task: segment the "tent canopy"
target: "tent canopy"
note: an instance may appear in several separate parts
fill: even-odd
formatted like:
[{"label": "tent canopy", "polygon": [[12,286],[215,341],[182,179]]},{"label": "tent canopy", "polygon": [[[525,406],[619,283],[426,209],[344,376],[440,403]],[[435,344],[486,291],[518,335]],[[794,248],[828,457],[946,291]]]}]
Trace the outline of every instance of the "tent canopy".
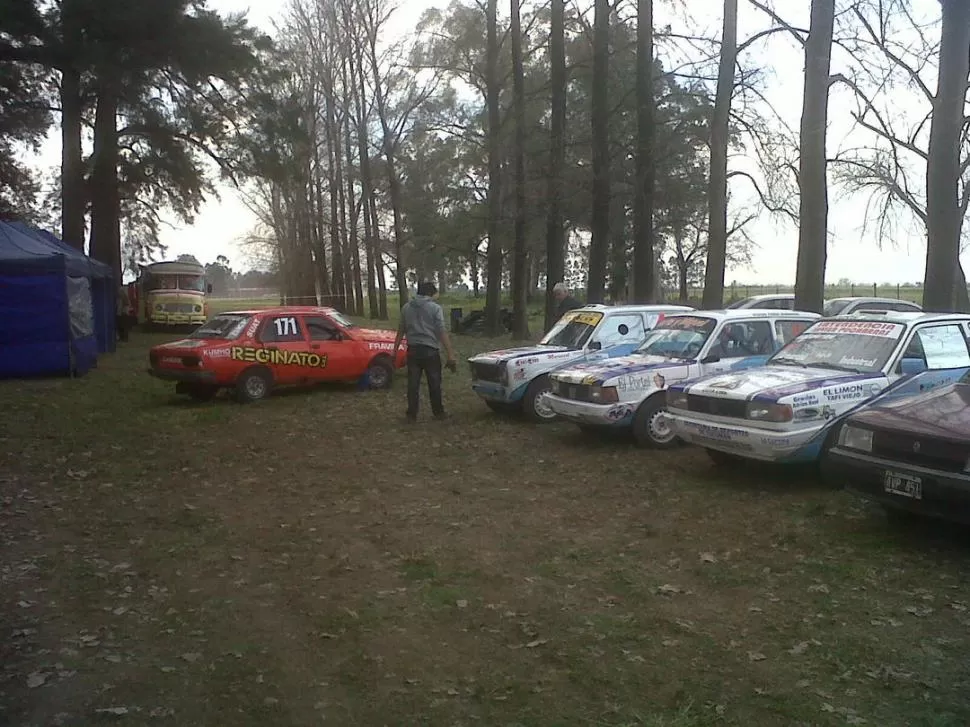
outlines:
[{"label": "tent canopy", "polygon": [[25,258],[33,260],[54,255],[64,255],[66,271],[69,276],[106,279],[114,277],[110,267],[89,257],[79,250],[69,245],[48,232],[32,227],[21,222],[0,222],[0,266],[7,259],[20,257],[21,261]]}]

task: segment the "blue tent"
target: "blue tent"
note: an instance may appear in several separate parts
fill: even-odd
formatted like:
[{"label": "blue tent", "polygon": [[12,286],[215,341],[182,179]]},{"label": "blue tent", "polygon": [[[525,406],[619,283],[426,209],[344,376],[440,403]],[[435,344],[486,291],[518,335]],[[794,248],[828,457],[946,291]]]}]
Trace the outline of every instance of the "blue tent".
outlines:
[{"label": "blue tent", "polygon": [[[108,294],[114,302],[114,286],[110,269],[75,250],[67,250],[62,243],[47,238],[44,233],[21,225],[0,222],[0,378],[56,374],[83,374],[96,365],[99,343],[97,319],[102,318],[114,322],[114,305],[106,317],[105,300]],[[97,306],[93,305],[92,289],[99,291]]]},{"label": "blue tent", "polygon": [[116,348],[116,330],[115,317],[117,305],[117,288],[112,270],[109,266],[91,258],[47,231],[31,227],[21,222],[8,222],[16,229],[49,244],[78,264],[76,269],[87,269],[87,276],[91,284],[91,295],[94,314],[95,332],[99,353],[114,352]]}]

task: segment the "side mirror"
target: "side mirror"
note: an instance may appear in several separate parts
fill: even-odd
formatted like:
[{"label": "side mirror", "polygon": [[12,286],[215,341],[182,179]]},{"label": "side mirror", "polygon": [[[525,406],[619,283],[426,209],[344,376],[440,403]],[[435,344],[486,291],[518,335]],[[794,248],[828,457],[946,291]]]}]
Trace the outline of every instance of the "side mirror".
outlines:
[{"label": "side mirror", "polygon": [[900,363],[899,368],[899,372],[904,375],[916,375],[924,372],[928,370],[928,366],[923,359],[913,358],[903,358]]},{"label": "side mirror", "polygon": [[601,342],[595,341],[597,342],[592,342],[588,344],[588,348],[589,350],[598,351],[602,349],[602,345]]},{"label": "side mirror", "polygon": [[208,284],[207,285],[207,294],[211,294],[213,291],[213,287],[211,283],[210,283]]},{"label": "side mirror", "polygon": [[720,356],[714,354],[710,354],[702,359],[701,358],[700,364],[706,364],[716,363],[721,360]]}]

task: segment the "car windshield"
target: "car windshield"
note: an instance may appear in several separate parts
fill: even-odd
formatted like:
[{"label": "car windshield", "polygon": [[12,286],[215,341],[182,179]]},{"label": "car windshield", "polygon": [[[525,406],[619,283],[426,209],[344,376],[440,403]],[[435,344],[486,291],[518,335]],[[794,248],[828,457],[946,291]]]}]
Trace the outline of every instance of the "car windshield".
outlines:
[{"label": "car windshield", "polygon": [[346,328],[354,328],[355,324],[342,314],[337,311],[329,311],[328,316],[334,321],[340,325]]},{"label": "car windshield", "polygon": [[237,315],[226,314],[215,317],[190,334],[189,338],[213,340],[232,340],[239,337],[250,319],[249,315],[241,314]]},{"label": "car windshield", "polygon": [[178,277],[178,285],[180,290],[199,292],[205,292],[205,281],[203,275],[180,274]]},{"label": "car windshield", "polygon": [[834,299],[825,302],[823,309],[823,315],[826,317],[832,317],[837,315],[849,305],[850,301],[847,299]]},{"label": "car windshield", "polygon": [[816,323],[781,349],[769,360],[770,364],[823,368],[860,373],[872,373],[882,370],[898,343],[905,329],[903,325],[889,322],[824,320]]},{"label": "car windshield", "polygon": [[672,316],[664,319],[650,332],[635,353],[641,355],[652,355],[683,359],[696,357],[699,353],[716,326],[716,319],[697,316]]},{"label": "car windshield", "polygon": [[603,313],[595,311],[584,311],[578,310],[565,313],[540,342],[540,345],[563,347],[571,349],[579,349],[583,347],[603,318]]}]

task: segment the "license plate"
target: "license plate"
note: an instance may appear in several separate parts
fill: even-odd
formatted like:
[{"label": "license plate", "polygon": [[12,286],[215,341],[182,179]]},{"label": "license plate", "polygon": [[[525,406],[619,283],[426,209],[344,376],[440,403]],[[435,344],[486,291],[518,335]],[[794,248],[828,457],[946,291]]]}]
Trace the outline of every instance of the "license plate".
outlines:
[{"label": "license plate", "polygon": [[909,475],[887,471],[884,477],[884,488],[887,493],[893,494],[917,500],[922,499],[922,478]]}]

